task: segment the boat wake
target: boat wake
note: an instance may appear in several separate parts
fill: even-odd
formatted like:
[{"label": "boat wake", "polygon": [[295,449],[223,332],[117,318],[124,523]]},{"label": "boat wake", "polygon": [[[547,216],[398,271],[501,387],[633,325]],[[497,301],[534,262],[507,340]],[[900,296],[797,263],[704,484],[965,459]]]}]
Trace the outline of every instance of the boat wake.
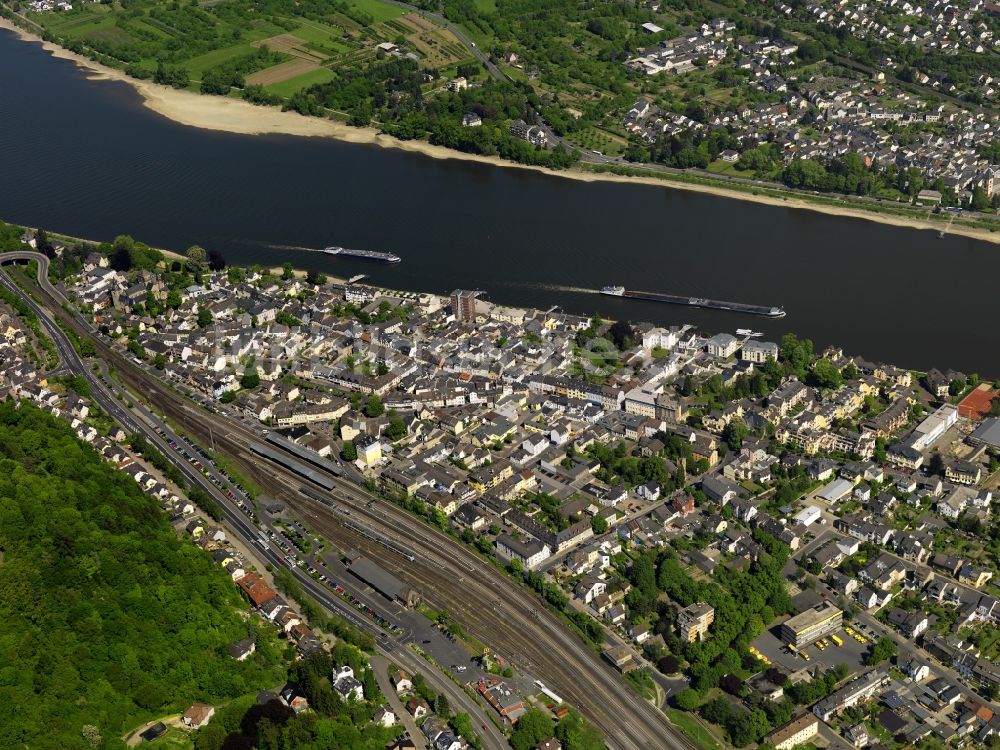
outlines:
[{"label": "boat wake", "polygon": [[548,291],[577,293],[596,294],[600,291],[596,289],[564,285],[540,283],[534,283],[524,285],[530,288]]},{"label": "boat wake", "polygon": [[264,246],[271,249],[284,250],[292,250],[312,252],[322,252],[322,249],[301,246],[274,244],[265,244]]}]

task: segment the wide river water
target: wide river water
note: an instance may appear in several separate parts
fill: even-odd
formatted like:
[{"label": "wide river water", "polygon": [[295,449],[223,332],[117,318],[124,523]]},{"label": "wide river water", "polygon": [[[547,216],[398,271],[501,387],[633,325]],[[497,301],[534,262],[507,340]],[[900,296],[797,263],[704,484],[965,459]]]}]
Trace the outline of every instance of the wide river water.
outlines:
[{"label": "wide river water", "polygon": [[[123,82],[92,82],[74,65],[0,30],[0,219],[100,239],[126,233],[151,244],[180,251],[195,243],[221,251],[231,263],[292,263],[342,276],[368,272],[373,282],[403,289],[448,292],[454,288],[483,289],[494,302],[544,308],[557,304],[570,312],[669,324],[692,323],[711,332],[751,327],[775,339],[788,330],[872,359],[914,368],[949,367],[1000,377],[1000,247],[968,239],[650,186],[579,182],[537,173],[315,138],[233,135],[181,126],[144,108],[138,95]],[[637,289],[785,306],[787,317],[777,320],[605,297],[591,291],[611,283]],[[303,250],[332,245],[396,251],[404,262],[390,266],[338,259]]]}]

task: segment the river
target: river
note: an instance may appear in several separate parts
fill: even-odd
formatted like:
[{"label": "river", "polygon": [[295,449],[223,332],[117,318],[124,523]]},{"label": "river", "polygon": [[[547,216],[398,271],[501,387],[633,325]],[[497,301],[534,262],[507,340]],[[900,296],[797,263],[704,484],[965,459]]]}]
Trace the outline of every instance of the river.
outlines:
[{"label": "river", "polygon": [[[650,186],[579,182],[537,173],[315,138],[235,135],[180,126],[144,108],[137,93],[123,82],[87,81],[85,72],[0,29],[0,219],[103,240],[125,233],[156,246],[182,251],[194,243],[222,252],[231,263],[293,264],[342,276],[369,272],[372,282],[402,289],[447,292],[454,288],[483,289],[494,302],[544,308],[557,304],[570,312],[670,324],[691,323],[712,332],[751,326],[773,340],[790,331],[812,338],[818,346],[837,343],[847,352],[912,368],[955,368],[1000,377],[1000,328],[996,312],[1000,248],[980,241],[850,219]],[[785,306],[787,317],[777,320],[600,296],[591,290],[613,283],[636,289]],[[331,245],[395,251],[404,262],[391,266],[339,259],[301,249]]]}]

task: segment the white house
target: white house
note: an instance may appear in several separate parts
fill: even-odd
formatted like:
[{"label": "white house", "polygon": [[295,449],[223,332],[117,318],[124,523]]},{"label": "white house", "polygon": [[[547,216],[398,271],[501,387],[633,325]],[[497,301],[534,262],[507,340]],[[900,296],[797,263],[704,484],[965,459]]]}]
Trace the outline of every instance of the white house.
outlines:
[{"label": "white house", "polygon": [[761,364],[770,359],[777,359],[779,349],[777,343],[762,341],[750,340],[743,344],[741,352],[741,360]]},{"label": "white house", "polygon": [[712,356],[724,359],[732,356],[740,347],[740,343],[738,339],[731,335],[726,333],[719,333],[707,341],[707,351]]},{"label": "white house", "polygon": [[339,668],[335,668],[332,675],[333,688],[337,692],[341,699],[346,701],[352,698],[357,701],[364,700],[364,694],[363,687],[359,681],[355,679],[353,669],[346,665]]}]

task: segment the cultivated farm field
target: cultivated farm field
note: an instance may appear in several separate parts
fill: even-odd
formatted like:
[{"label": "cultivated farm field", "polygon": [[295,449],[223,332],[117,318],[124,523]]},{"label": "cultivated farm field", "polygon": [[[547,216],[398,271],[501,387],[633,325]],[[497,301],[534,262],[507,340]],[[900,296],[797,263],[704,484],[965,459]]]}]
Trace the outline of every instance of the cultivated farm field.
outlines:
[{"label": "cultivated farm field", "polygon": [[269,94],[286,98],[313,85],[334,79],[340,68],[362,69],[376,59],[376,47],[380,42],[406,39],[402,51],[416,53],[421,67],[437,70],[472,58],[455,36],[418,15],[380,0],[314,0],[305,12],[297,0],[203,0],[200,4],[178,3],[168,0],[134,0],[126,6],[86,3],[69,11],[28,14],[63,45],[125,70],[130,74],[209,93],[225,93],[228,87],[263,86]]}]

